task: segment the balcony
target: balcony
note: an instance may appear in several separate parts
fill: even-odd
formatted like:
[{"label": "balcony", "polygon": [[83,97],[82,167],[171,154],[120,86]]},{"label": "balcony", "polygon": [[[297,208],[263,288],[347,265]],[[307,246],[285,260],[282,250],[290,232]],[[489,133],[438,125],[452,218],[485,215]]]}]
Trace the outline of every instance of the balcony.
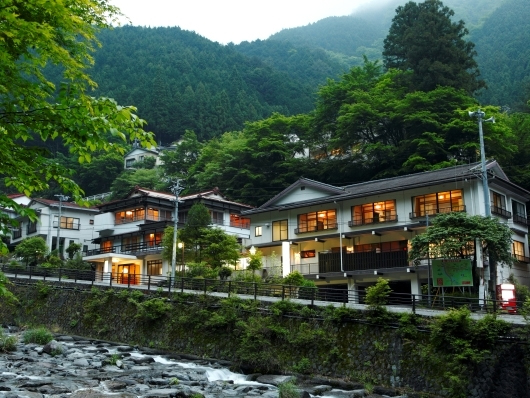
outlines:
[{"label": "balcony", "polygon": [[523,215],[523,216],[516,214],[514,214],[513,217],[513,222],[518,224],[526,226],[530,225],[530,220]]},{"label": "balcony", "polygon": [[316,225],[306,226],[300,227],[295,229],[294,233],[296,234],[300,234],[319,231],[337,229],[339,225],[335,222],[336,223],[317,223]]},{"label": "balcony", "polygon": [[109,247],[90,250],[83,252],[83,257],[90,256],[113,253],[114,254],[123,254],[134,255],[138,253],[157,253],[162,250],[161,242],[149,242],[145,243],[141,243],[120,245]]},{"label": "balcony", "polygon": [[428,215],[431,216],[435,216],[438,214],[442,214],[454,212],[466,212],[466,208],[466,205],[456,206],[434,209],[414,211],[409,214],[410,219],[414,219],[424,217]]},{"label": "balcony", "polygon": [[391,211],[388,215],[381,215],[371,218],[354,217],[352,220],[348,221],[348,226],[353,227],[362,225],[377,224],[392,222],[398,221],[398,217],[395,211]]},{"label": "balcony", "polygon": [[[384,252],[380,253],[374,252],[342,253],[342,262],[344,271],[349,271],[372,270],[386,268],[393,268],[406,267],[409,265],[408,260],[408,252],[403,249],[398,251]],[[319,253],[319,260],[318,273],[341,272],[341,253]]]},{"label": "balcony", "polygon": [[512,213],[504,208],[498,206],[492,205],[491,206],[491,213],[508,219],[512,217]]},{"label": "balcony", "polygon": [[149,215],[149,214],[145,216],[142,215],[138,216],[132,216],[121,218],[116,218],[115,221],[115,225],[119,225],[124,224],[146,220],[147,221],[151,221],[155,222],[162,221],[172,221],[172,217],[166,217],[155,215]]}]

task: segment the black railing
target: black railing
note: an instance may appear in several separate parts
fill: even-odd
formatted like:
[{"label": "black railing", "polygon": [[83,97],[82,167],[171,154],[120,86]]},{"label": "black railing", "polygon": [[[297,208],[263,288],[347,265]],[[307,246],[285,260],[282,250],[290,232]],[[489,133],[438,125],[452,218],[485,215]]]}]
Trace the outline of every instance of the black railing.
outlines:
[{"label": "black railing", "polygon": [[126,244],[103,248],[88,250],[83,252],[83,256],[90,256],[110,253],[121,254],[141,253],[148,252],[152,252],[156,253],[162,250],[161,242],[146,242],[142,243]]},{"label": "black railing", "polygon": [[318,273],[367,270],[376,269],[391,268],[406,267],[409,265],[408,260],[408,253],[403,249],[398,251],[382,252],[372,252],[342,253],[342,265],[343,269],[341,271],[341,253],[319,253],[319,268]]},{"label": "black railing", "polygon": [[512,217],[512,213],[504,208],[498,206],[492,205],[491,206],[491,213],[494,214],[501,216],[508,219]]},{"label": "black railing", "polygon": [[386,223],[398,221],[398,216],[395,211],[393,211],[386,215],[381,213],[381,215],[372,217],[373,218],[354,217],[352,220],[348,221],[348,226],[353,227],[361,225]]},{"label": "black railing", "polygon": [[530,220],[526,217],[523,215],[514,214],[513,216],[513,220],[515,224],[516,223],[526,226],[530,225]]},{"label": "black railing", "polygon": [[300,234],[304,233],[321,231],[326,230],[337,229],[339,224],[335,223],[318,223],[317,225],[305,226],[300,227],[295,229],[295,234]]},{"label": "black railing", "polygon": [[466,208],[465,204],[460,206],[455,206],[439,208],[435,209],[423,210],[414,211],[409,214],[410,218],[412,219],[416,218],[425,217],[426,215],[433,216],[440,214],[455,212],[466,212]]},{"label": "black railing", "polygon": [[172,221],[172,217],[168,217],[153,215],[137,215],[139,216],[134,215],[136,216],[131,216],[120,218],[115,218],[115,225],[125,224],[128,223],[142,221],[152,221],[156,222],[161,221]]},{"label": "black railing", "polygon": [[[58,287],[72,288],[67,284],[73,283],[78,284],[80,288],[94,285],[111,287],[136,288],[148,293],[156,290],[158,295],[162,292],[169,297],[172,292],[194,292],[198,294],[210,294],[214,293],[246,295],[256,300],[263,297],[274,297],[281,300],[292,299],[305,300],[307,304],[336,302],[345,304],[365,304],[365,289],[332,288],[324,287],[306,287],[260,282],[242,282],[214,279],[201,279],[178,276],[174,278],[157,275],[114,273],[105,273],[98,271],[57,268],[15,266],[3,263],[0,268],[9,277],[13,277],[18,281],[26,279],[46,280],[56,283]],[[472,311],[495,312],[499,311],[515,315],[522,308],[523,302],[514,300],[506,301],[483,299],[476,297],[458,297],[449,293],[428,296],[405,293],[396,293],[392,292],[387,299],[386,305],[399,307],[406,311],[416,313],[420,310],[447,310],[453,308],[467,307]]]},{"label": "black railing", "polygon": [[513,254],[513,256],[516,260],[517,262],[526,263],[530,263],[530,258],[523,255],[515,254]]}]

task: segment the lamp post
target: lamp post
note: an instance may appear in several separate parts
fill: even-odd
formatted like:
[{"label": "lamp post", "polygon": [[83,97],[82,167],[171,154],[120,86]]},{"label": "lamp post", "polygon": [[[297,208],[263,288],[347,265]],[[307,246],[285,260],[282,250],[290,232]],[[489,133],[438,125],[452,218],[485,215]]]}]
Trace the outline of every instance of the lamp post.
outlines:
[{"label": "lamp post", "polygon": [[62,254],[60,251],[60,238],[61,222],[62,202],[64,201],[68,201],[69,197],[61,194],[57,194],[53,196],[60,198],[59,199],[59,205],[58,222],[57,237],[57,241],[56,248],[60,259],[61,257],[62,259]]},{"label": "lamp post", "polygon": [[181,179],[176,179],[170,189],[175,196],[174,222],[174,232],[172,250],[171,273],[171,277],[172,283],[175,279],[176,263],[176,257],[177,239],[178,219],[178,215],[179,195],[184,188],[184,187],[180,185]]},{"label": "lamp post", "polygon": [[[491,217],[491,210],[489,190],[485,153],[483,130],[482,123],[495,123],[494,117],[484,120],[485,114],[480,108],[476,112],[468,112],[470,117],[476,117],[478,121],[481,158],[481,175],[485,209],[485,217]],[[496,280],[496,264],[490,264],[490,277],[492,285],[492,291],[495,292]],[[481,278],[481,283],[479,287],[479,296],[484,294],[483,278]],[[492,263],[489,260],[488,263]]]}]

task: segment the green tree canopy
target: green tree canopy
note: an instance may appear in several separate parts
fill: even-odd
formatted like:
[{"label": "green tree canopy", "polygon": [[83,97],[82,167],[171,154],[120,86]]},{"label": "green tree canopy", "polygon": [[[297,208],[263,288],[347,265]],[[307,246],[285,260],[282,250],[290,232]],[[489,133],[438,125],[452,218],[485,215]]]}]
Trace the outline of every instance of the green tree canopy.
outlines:
[{"label": "green tree canopy", "polygon": [[37,262],[41,259],[48,253],[49,249],[44,239],[40,237],[31,237],[23,239],[16,247],[15,250],[15,256],[19,257],[26,261],[26,266],[30,261]]},{"label": "green tree canopy", "polygon": [[464,90],[471,95],[484,86],[484,82],[479,79],[479,71],[475,58],[474,44],[464,39],[468,32],[463,21],[451,22],[455,12],[447,7],[439,0],[426,0],[419,4],[411,1],[397,8],[388,35],[384,41],[383,61],[387,69],[395,68],[406,71],[412,71],[411,82],[411,88],[415,90],[428,91],[432,90],[439,86],[446,86]]},{"label": "green tree canopy", "polygon": [[[95,98],[88,95],[87,90],[96,86],[86,73],[86,69],[93,61],[90,53],[98,43],[95,36],[98,29],[108,27],[119,13],[117,8],[109,4],[107,0],[73,0],[52,2],[37,0],[5,0],[0,8],[0,130],[0,145],[3,150],[3,159],[0,165],[0,175],[4,177],[5,185],[29,196],[49,187],[50,181],[54,181],[63,192],[69,192],[77,199],[82,196],[82,192],[65,167],[51,159],[47,151],[37,144],[56,139],[78,157],[79,163],[90,162],[92,152],[99,151],[123,153],[123,145],[129,140],[138,139],[142,145],[155,145],[151,135],[141,129],[145,122],[134,114],[136,108],[120,106],[111,98]],[[20,214],[36,219],[34,212],[19,206],[4,195],[0,195],[0,207],[10,207]],[[43,67],[51,64],[60,66],[60,87],[56,87],[46,76]],[[0,228],[6,229],[12,223],[3,213],[0,217]]]},{"label": "green tree canopy", "polygon": [[212,268],[217,269],[229,264],[234,264],[240,258],[240,246],[235,237],[226,233],[226,232],[219,228],[210,228],[204,229],[200,241],[202,255],[204,259]]},{"label": "green tree canopy", "polygon": [[432,225],[423,233],[414,237],[411,242],[411,249],[409,253],[410,260],[417,264],[420,260],[429,256],[436,258],[452,259],[457,258],[469,258],[474,251],[475,239],[482,243],[483,252],[493,256],[495,260],[511,265],[514,261],[511,254],[512,232],[508,226],[499,222],[497,218],[476,215],[471,216],[466,213],[455,212],[455,213],[440,214],[433,218]]}]

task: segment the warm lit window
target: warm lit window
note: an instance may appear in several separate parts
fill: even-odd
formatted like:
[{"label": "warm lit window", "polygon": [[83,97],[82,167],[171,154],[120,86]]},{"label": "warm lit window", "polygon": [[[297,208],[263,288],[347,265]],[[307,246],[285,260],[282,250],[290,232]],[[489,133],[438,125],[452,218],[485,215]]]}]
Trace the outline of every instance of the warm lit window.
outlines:
[{"label": "warm lit window", "polygon": [[[145,208],[137,208],[135,209],[130,209],[125,211],[115,212],[115,223],[118,224],[133,222],[145,219]],[[156,214],[158,215],[158,210]]]},{"label": "warm lit window", "polygon": [[517,241],[513,241],[513,254],[517,256],[524,256],[525,252],[524,251],[524,244],[521,242]]},{"label": "warm lit window", "polygon": [[162,260],[154,260],[150,261],[147,261],[147,274],[150,275],[162,275]]},{"label": "warm lit window", "polygon": [[240,215],[234,214],[230,214],[230,226],[233,227],[246,229],[250,229],[250,219],[248,218],[241,217]]},{"label": "warm lit window", "polygon": [[146,242],[148,247],[153,247],[159,245],[161,242],[162,236],[162,232],[158,232],[154,233],[149,233],[147,236]]},{"label": "warm lit window", "polygon": [[108,253],[112,252],[112,241],[108,240],[106,241],[101,242],[100,248],[102,253]]},{"label": "warm lit window", "polygon": [[262,226],[256,226],[255,229],[255,235],[256,237],[261,236],[262,236]]},{"label": "warm lit window", "polygon": [[147,211],[147,220],[158,221],[160,220],[160,215],[159,210],[155,208],[149,207]]},{"label": "warm lit window", "polygon": [[273,221],[272,224],[272,240],[274,241],[278,241],[287,240],[288,238],[288,220],[280,220],[278,221]]},{"label": "warm lit window", "polygon": [[336,210],[326,210],[324,211],[314,212],[303,214],[298,215],[298,227],[295,232],[296,234],[302,233],[318,231],[330,229],[336,229],[337,225]]},{"label": "warm lit window", "polygon": [[455,190],[451,191],[447,191],[413,197],[413,212],[411,215],[412,218],[417,217],[421,217],[427,215],[432,215],[440,213],[444,213],[465,211],[463,200],[462,190]]},{"label": "warm lit window", "polygon": [[352,221],[350,226],[396,221],[397,221],[397,216],[395,208],[395,200],[387,200],[389,201],[384,201],[354,206],[352,208]]},{"label": "warm lit window", "polygon": [[[60,228],[64,229],[68,229],[79,230],[80,228],[80,218],[66,217],[61,216],[61,221]],[[53,224],[54,228],[58,228],[58,216],[54,216],[54,220]]]},{"label": "warm lit window", "polygon": [[307,250],[305,251],[301,251],[300,253],[300,257],[303,258],[314,258],[316,255],[315,250]]}]

